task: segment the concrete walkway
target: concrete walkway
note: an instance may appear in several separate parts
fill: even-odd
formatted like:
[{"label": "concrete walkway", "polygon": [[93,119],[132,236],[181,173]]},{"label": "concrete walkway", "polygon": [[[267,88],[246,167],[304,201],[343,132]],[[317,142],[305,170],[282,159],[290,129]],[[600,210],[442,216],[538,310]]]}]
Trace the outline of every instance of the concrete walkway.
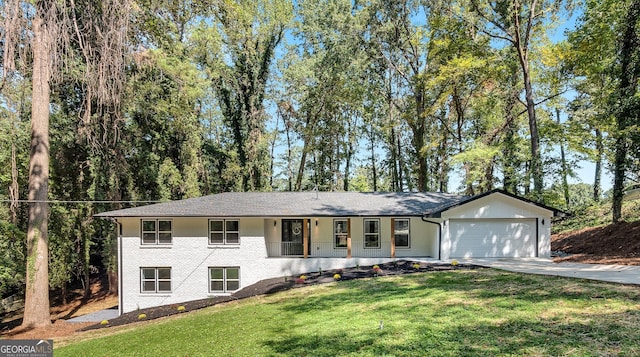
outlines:
[{"label": "concrete walkway", "polygon": [[577,278],[627,284],[633,284],[640,285],[640,266],[612,265],[592,264],[570,263],[553,263],[551,259],[531,258],[520,258],[516,259],[502,258],[494,259],[457,259],[461,263],[466,263],[510,271],[524,273]]},{"label": "concrete walkway", "polygon": [[118,307],[110,309],[102,310],[76,317],[67,320],[65,321],[75,323],[92,322],[100,322],[104,320],[109,320],[115,318],[119,316],[118,311]]}]

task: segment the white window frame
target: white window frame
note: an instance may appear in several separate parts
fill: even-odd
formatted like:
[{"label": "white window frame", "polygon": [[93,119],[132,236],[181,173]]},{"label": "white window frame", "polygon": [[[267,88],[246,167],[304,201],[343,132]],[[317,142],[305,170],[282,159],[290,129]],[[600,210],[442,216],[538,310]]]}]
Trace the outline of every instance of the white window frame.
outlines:
[{"label": "white window frame", "polygon": [[[173,224],[171,219],[141,219],[141,235],[140,237],[142,245],[171,245],[173,241]],[[145,230],[145,222],[154,222],[154,230]],[[161,222],[168,222],[170,226],[170,230],[160,230]],[[145,242],[145,234],[154,234],[154,242]],[[169,233],[169,242],[161,242],[161,235]]]},{"label": "white window frame", "polygon": [[[240,281],[240,267],[219,267],[216,266],[208,268],[209,282],[208,287],[209,293],[231,293],[236,291],[241,288]],[[215,269],[222,270],[224,276],[220,279],[216,278],[215,280],[212,276],[212,270]],[[212,290],[212,282],[222,282],[223,290]],[[231,269],[235,269],[237,272],[237,278],[228,278],[228,271]],[[237,289],[229,289],[229,282],[237,282]]]},{"label": "white window frame", "polygon": [[[396,248],[404,249],[408,249],[411,248],[411,235],[410,230],[411,222],[410,218],[396,218],[394,219],[393,234],[394,244]],[[400,221],[406,221],[407,223],[407,227],[406,231],[402,230],[403,231],[398,231],[396,228],[396,224]],[[399,235],[406,235],[407,237],[407,245],[398,245],[397,238],[395,237]]]},{"label": "white window frame", "polygon": [[[381,247],[380,236],[380,219],[378,218],[365,218],[363,221],[363,247],[366,249],[380,249]],[[376,222],[377,224],[377,231],[375,232],[367,232],[367,223],[370,222]],[[368,247],[367,244],[367,238],[368,236],[372,237],[376,237],[376,239],[377,245]]]},{"label": "white window frame", "polygon": [[[349,220],[345,218],[343,219],[333,219],[333,241],[334,249],[347,249],[347,241],[349,233]],[[344,223],[344,231],[338,232],[338,222]],[[344,244],[338,244],[339,239],[340,241],[344,240]]]},{"label": "white window frame", "polygon": [[[140,267],[140,293],[153,293],[157,294],[170,293],[172,292],[172,280],[171,282],[172,271],[171,267]],[[169,274],[169,278],[160,278],[160,270],[168,270]],[[153,270],[153,278],[145,278],[144,270]],[[154,282],[154,289],[152,290],[145,289],[145,282]],[[166,283],[167,281],[169,284],[169,290],[160,290],[161,283]]]},{"label": "white window frame", "polygon": [[[240,245],[240,219],[209,219],[208,223],[209,239],[209,245]],[[222,222],[222,230],[213,230],[211,226],[212,222]],[[221,234],[222,236],[222,242],[217,241],[215,243],[212,239],[212,233]],[[227,222],[236,222],[237,230],[229,230],[227,226]],[[238,236],[235,242],[228,238],[230,233],[234,233]]]}]

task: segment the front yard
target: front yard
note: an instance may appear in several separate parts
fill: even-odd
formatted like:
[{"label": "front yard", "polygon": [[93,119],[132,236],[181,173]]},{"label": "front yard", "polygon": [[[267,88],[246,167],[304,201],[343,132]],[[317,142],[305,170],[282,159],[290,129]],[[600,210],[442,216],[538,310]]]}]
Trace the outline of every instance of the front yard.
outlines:
[{"label": "front yard", "polygon": [[56,340],[55,356],[152,356],[237,356],[260,355],[332,356],[340,355],[375,356],[385,355],[408,356],[427,355],[431,356],[560,355],[587,356],[618,355],[640,355],[640,287],[620,285],[562,278],[517,274],[488,269],[479,269],[360,279],[306,287],[229,303],[168,318],[78,334],[66,340]]}]

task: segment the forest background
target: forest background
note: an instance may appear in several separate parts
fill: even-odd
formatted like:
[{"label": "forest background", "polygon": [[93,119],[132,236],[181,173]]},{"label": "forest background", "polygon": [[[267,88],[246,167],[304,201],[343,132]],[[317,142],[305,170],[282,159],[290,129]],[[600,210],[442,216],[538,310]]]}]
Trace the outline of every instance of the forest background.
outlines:
[{"label": "forest background", "polygon": [[[439,191],[472,195],[498,188],[574,213],[604,199],[613,201],[612,221],[621,221],[620,207],[625,187],[639,182],[640,145],[638,77],[640,73],[640,0],[508,0],[487,2],[478,0],[302,0],[220,0],[28,1],[1,0],[0,179],[0,296],[19,294],[25,290],[27,264],[38,239],[47,241],[48,287],[64,291],[70,283],[82,283],[87,293],[91,274],[108,274],[111,289],[116,290],[116,233],[112,222],[92,218],[96,212],[230,191]],[[577,183],[576,170],[586,161],[594,170],[587,183]],[[34,125],[37,115],[46,116],[46,134]],[[602,176],[613,178],[610,191],[603,193]],[[38,236],[27,238],[32,226],[45,223]],[[46,160],[34,167],[35,158],[46,151]],[[558,26],[570,26],[557,38]],[[47,184],[34,185],[37,176]]]}]

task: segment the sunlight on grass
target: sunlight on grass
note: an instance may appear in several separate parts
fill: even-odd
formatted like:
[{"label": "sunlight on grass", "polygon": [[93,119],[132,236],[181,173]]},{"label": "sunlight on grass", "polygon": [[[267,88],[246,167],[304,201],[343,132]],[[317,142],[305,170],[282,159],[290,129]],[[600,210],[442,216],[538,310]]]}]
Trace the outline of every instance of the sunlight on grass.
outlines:
[{"label": "sunlight on grass", "polygon": [[606,355],[640,355],[640,290],[636,287],[541,276],[535,276],[482,269],[471,271],[428,273],[337,282],[297,289],[214,307],[166,319],[145,322],[119,330],[110,328],[102,330],[111,334],[102,338],[93,333],[65,342],[69,344],[55,349],[55,356],[229,356],[278,355],[311,356],[378,356],[382,355],[411,356],[422,355],[439,356],[552,355],[595,356]]}]

